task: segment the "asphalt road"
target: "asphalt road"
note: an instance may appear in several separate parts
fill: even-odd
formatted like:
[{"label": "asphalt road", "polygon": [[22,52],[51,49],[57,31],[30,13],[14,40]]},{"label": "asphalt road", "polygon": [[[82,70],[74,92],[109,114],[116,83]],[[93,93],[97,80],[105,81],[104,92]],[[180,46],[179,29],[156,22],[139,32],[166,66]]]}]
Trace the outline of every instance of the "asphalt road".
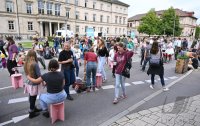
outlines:
[{"label": "asphalt road", "polygon": [[[150,76],[140,70],[141,68],[139,65],[139,57],[136,55],[134,58],[133,68],[131,70],[131,78],[126,80],[127,85],[126,90],[127,88],[127,94],[128,98],[121,101],[116,105],[111,104],[114,97],[114,90],[113,86],[115,81],[111,74],[111,70],[106,66],[107,75],[108,80],[104,83],[102,88],[95,92],[77,94],[71,95],[74,97],[74,101],[70,101],[66,100],[65,103],[65,122],[60,121],[56,122],[55,125],[64,126],[96,126],[100,124],[126,109],[135,104],[143,99],[161,88],[161,85],[159,79],[156,83],[156,88],[153,90],[149,88]],[[10,78],[9,78],[7,70],[0,70],[0,120],[0,124],[7,121],[12,120],[13,117],[24,115],[28,113],[29,105],[28,100],[20,102],[7,104],[17,98],[21,98],[28,97],[28,95],[23,93],[23,89],[21,88],[15,90],[12,88],[5,89],[1,89],[1,88],[11,86]],[[47,119],[41,115],[37,117],[32,119],[31,120],[27,118],[21,121],[16,123],[12,122],[6,125],[14,126],[13,125],[19,126],[26,125],[34,126],[37,125],[42,125],[46,126],[51,124],[50,119]],[[165,71],[166,85],[172,82],[178,78],[183,75],[175,74],[175,61],[165,65]],[[175,94],[184,90],[185,89],[178,90],[182,87],[179,83],[180,86],[174,86],[169,92],[163,93],[163,96],[158,96],[159,98],[155,98],[152,103],[137,110],[145,109],[149,107],[164,103],[156,99],[161,99],[167,94],[171,94],[171,95]],[[81,66],[80,71],[80,77],[82,77],[83,70],[83,66]],[[194,87],[189,89],[193,90],[190,92],[197,92]],[[41,67],[42,73],[46,72]],[[38,100],[36,104],[39,104]],[[20,70],[22,73],[24,71]],[[158,77],[155,78],[158,79]]]}]

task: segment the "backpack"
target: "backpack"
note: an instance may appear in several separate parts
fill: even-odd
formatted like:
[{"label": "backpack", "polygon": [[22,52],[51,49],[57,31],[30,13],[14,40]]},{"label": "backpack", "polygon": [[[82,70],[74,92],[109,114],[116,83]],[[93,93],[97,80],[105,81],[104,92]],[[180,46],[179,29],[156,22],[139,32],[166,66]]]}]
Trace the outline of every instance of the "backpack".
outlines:
[{"label": "backpack", "polygon": [[160,55],[161,56],[155,55],[150,54],[150,60],[149,61],[150,67],[159,67],[163,64],[162,60],[162,56],[161,55],[162,55],[160,50]]}]

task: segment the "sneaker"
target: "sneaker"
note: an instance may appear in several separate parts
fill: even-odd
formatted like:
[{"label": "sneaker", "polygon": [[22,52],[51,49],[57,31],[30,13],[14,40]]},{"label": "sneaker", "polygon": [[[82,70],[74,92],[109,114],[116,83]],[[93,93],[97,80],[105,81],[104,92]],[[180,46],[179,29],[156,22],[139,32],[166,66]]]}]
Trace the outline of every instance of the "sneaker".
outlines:
[{"label": "sneaker", "polygon": [[39,116],[39,113],[37,113],[33,111],[31,112],[29,112],[29,119],[31,119],[35,117]]},{"label": "sneaker", "polygon": [[169,89],[170,88],[163,87],[163,91],[168,91]]},{"label": "sneaker", "polygon": [[117,104],[119,102],[117,98],[116,98],[113,100],[113,104]]},{"label": "sneaker", "polygon": [[122,95],[121,94],[120,99],[124,99],[127,98],[127,95]]},{"label": "sneaker", "polygon": [[67,95],[67,99],[72,101],[74,99],[69,95]]},{"label": "sneaker", "polygon": [[88,92],[90,92],[90,88],[89,87],[85,90]]},{"label": "sneaker", "polygon": [[106,79],[102,79],[104,80],[101,82],[105,83],[106,81]]},{"label": "sneaker", "polygon": [[95,93],[95,86],[92,87],[92,88]]},{"label": "sneaker", "polygon": [[151,83],[150,88],[153,89],[154,89],[154,87]]}]

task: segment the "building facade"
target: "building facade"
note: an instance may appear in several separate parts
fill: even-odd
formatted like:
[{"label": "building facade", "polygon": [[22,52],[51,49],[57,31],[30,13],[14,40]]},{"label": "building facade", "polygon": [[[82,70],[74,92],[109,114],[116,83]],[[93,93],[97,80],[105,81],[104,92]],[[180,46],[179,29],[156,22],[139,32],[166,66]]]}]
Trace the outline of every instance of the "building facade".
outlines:
[{"label": "building facade", "polygon": [[1,0],[0,9],[0,14],[1,20],[0,27],[0,34],[19,36],[22,36],[23,38],[31,36],[37,34],[42,37],[47,36],[52,36],[56,30],[64,29],[66,28],[80,35],[84,35],[86,32],[86,28],[90,27],[94,28],[95,32],[102,32],[103,35],[110,36],[115,36],[124,34],[128,33],[127,32],[128,8],[130,6],[126,4],[117,0]]},{"label": "building facade", "polygon": [[[193,36],[194,38],[195,34],[195,31],[197,19],[198,18],[194,17],[194,12],[189,12],[178,9],[175,9],[176,15],[179,16],[180,27],[183,29],[181,35],[181,36],[188,37]],[[139,31],[138,33],[137,29],[139,26],[141,22],[142,17],[143,17],[147,14],[139,14],[129,18],[128,21],[128,33],[132,32],[131,31],[135,32],[135,34],[139,35]],[[159,17],[163,14],[164,10],[160,10],[162,11],[156,11],[156,13],[158,16]]]}]

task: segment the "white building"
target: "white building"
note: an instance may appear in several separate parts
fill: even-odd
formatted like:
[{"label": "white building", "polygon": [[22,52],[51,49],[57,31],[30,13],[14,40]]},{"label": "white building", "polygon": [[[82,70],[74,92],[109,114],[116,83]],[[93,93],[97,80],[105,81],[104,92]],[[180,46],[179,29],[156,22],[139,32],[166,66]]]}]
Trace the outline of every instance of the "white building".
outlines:
[{"label": "white building", "polygon": [[14,36],[18,35],[24,38],[31,36],[37,33],[42,37],[47,36],[52,36],[55,32],[55,31],[64,27],[65,29],[65,24],[67,24],[67,29],[72,31],[80,35],[84,35],[87,27],[93,27],[96,32],[102,32],[108,36],[114,36],[128,33],[127,32],[128,9],[129,5],[124,3],[117,0],[1,0],[0,9],[0,34],[9,35],[14,35]]}]

